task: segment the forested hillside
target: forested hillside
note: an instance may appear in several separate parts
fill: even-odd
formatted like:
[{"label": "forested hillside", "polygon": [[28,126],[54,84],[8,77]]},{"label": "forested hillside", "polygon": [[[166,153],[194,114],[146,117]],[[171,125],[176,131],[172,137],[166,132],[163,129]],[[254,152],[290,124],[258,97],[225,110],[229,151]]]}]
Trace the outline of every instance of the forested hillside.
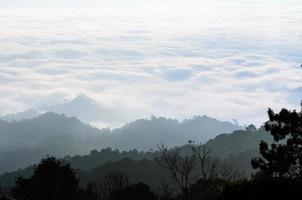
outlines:
[{"label": "forested hillside", "polygon": [[136,149],[139,151],[148,151],[161,142],[166,142],[168,146],[176,146],[185,144],[188,140],[195,140],[201,142],[206,142],[208,138],[212,138],[221,133],[228,133],[242,128],[227,122],[222,122],[215,119],[204,116],[185,120],[181,122],[177,120],[169,119],[161,117],[159,118],[153,117],[150,119],[140,119],[125,125],[117,129],[98,129],[90,126],[73,117],[69,118],[62,114],[50,113],[45,113],[36,118],[10,122],[0,121],[0,141],[1,145],[0,154],[0,162],[5,164],[0,165],[0,172],[11,171],[25,167],[39,161],[44,155],[52,155],[62,157],[69,155],[83,155],[88,153],[94,149],[101,149],[109,147],[115,149],[123,150]]},{"label": "forested hillside", "polygon": [[[263,126],[258,129],[252,130],[233,131],[235,132],[228,134],[221,134],[205,143],[204,145],[208,147],[211,151],[211,155],[219,159],[223,162],[234,167],[236,169],[248,176],[251,174],[251,169],[250,160],[260,154],[257,149],[260,141],[272,142],[272,137],[264,130]],[[80,180],[88,180],[92,177],[99,177],[94,173],[103,174],[110,172],[110,169],[105,167],[109,165],[114,167],[110,168],[118,171],[123,171],[127,172],[131,167],[125,167],[124,164],[127,166],[128,164],[137,162],[142,164],[137,164],[137,170],[144,171],[147,165],[146,162],[153,163],[154,155],[157,148],[155,144],[154,151],[139,151],[135,149],[128,151],[122,151],[115,149],[108,148],[99,150],[92,150],[88,155],[65,156],[61,159],[71,163],[72,167],[79,170],[86,171],[85,175]],[[2,175],[3,183],[12,183],[14,178],[23,174],[28,175],[28,169],[26,169],[24,173],[23,171],[8,173]],[[190,152],[191,146],[190,144],[180,147],[184,153]],[[158,168],[154,168],[154,177]],[[151,169],[150,171],[151,175],[153,173]],[[149,167],[153,166],[157,166],[153,164]],[[91,173],[91,175],[86,176]],[[138,176],[133,177],[137,178]]]}]

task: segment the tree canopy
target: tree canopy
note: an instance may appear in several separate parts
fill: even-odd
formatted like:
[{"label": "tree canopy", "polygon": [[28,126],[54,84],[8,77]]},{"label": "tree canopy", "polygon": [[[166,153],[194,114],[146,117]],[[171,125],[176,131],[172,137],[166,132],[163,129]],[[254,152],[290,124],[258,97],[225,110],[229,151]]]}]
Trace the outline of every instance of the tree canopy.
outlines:
[{"label": "tree canopy", "polygon": [[265,124],[265,129],[270,132],[274,139],[274,142],[270,145],[263,141],[262,140],[259,146],[261,157],[252,159],[252,165],[254,169],[258,169],[262,175],[268,178],[287,178],[291,179],[302,178],[302,114],[295,111],[291,111],[286,109],[282,109],[279,113],[275,114],[270,108],[268,111],[269,120]]},{"label": "tree canopy", "polygon": [[33,176],[29,178],[25,178],[19,177],[16,182],[15,186],[12,190],[12,194],[16,200],[72,200],[76,200],[78,197],[79,186],[78,185],[78,181],[73,170],[69,164],[65,164],[53,157],[48,157],[43,159],[42,159],[40,163],[35,167]]}]

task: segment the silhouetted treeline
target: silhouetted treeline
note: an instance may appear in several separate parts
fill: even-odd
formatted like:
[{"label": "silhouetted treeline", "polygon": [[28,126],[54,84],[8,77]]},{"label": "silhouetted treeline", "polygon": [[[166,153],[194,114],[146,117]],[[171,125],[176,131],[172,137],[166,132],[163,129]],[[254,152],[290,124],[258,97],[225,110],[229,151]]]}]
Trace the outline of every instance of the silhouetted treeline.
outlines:
[{"label": "silhouetted treeline", "polygon": [[95,150],[90,151],[90,155],[76,156],[72,156],[74,157],[67,156],[63,158],[65,160],[71,163],[73,167],[78,169],[89,170],[93,168],[94,167],[104,164],[109,161],[115,161],[120,160],[124,158],[126,158],[134,160],[149,159],[153,159],[153,153],[151,152],[137,151],[136,149],[127,151],[120,151],[117,149],[106,148],[99,151]]},{"label": "silhouetted treeline", "polygon": [[[256,130],[245,130],[235,131],[230,134],[222,134],[210,140],[205,144],[211,151],[213,157],[217,157],[223,162],[234,167],[234,168],[243,172],[248,176],[252,173],[252,168],[249,161],[260,154],[257,148],[258,145],[261,140],[272,142],[272,137],[265,131],[263,127]],[[126,151],[120,151],[116,149],[107,148],[98,151],[93,149],[88,155],[66,156],[63,159],[68,162],[70,162],[72,167],[76,169],[77,173],[81,179],[81,185],[86,185],[92,178],[90,177],[98,177],[94,172],[93,168],[103,169],[107,172],[105,163],[110,162],[110,165],[119,170],[126,170],[136,163],[140,163],[141,171],[143,171],[147,162],[143,159],[152,160],[154,156],[154,151],[146,151],[146,152],[134,150]],[[31,175],[33,171],[33,167],[29,167],[22,170],[2,174],[0,177],[4,185],[13,186],[15,178],[21,175],[27,177]],[[185,145],[180,147],[184,153],[188,153],[192,150],[190,145]],[[160,181],[155,182],[151,181],[147,184],[154,185],[158,185]],[[18,159],[14,157],[10,157],[17,163],[23,159]],[[121,165],[126,167],[123,169],[119,169]],[[156,177],[156,169],[154,174],[151,176]],[[25,159],[26,157],[26,152],[23,152]],[[141,180],[145,180],[144,175]],[[20,156],[23,155],[20,151]]]},{"label": "silhouetted treeline", "polygon": [[282,109],[279,113],[274,113],[270,108],[268,112],[269,117],[269,121],[266,122],[264,128],[272,135],[274,140],[271,144],[264,141],[261,141],[259,145],[259,151],[261,156],[252,159],[251,164],[256,171],[252,179],[237,183],[226,188],[220,197],[220,199],[227,200],[234,200],[245,199],[249,200],[256,199],[300,199],[302,195],[302,112],[290,111],[286,109]]},{"label": "silhouetted treeline", "polygon": [[[230,152],[235,152],[239,149],[245,151],[249,144],[254,144],[259,138],[259,153],[255,154],[253,150],[241,153],[237,157],[255,156],[253,159],[249,159],[248,164],[255,168],[252,177],[247,177],[233,164],[236,156],[230,155],[222,159],[216,154],[226,148],[220,145],[230,145],[227,135],[219,136],[205,144],[201,144],[190,141],[186,146],[170,148],[163,143],[158,145],[153,152],[140,152],[136,151],[122,152],[108,148],[100,151],[93,150],[89,155],[84,156],[66,157],[62,159],[57,159],[53,157],[46,157],[37,165],[32,166],[24,171],[27,175],[16,179],[14,184],[10,190],[0,187],[0,199],[31,200],[45,199],[50,200],[126,200],[144,199],[149,200],[186,200],[201,199],[210,200],[269,199],[294,199],[302,196],[302,113],[282,109],[280,113],[275,114],[272,110],[268,110],[269,120],[258,130],[251,125],[244,131],[236,131],[228,137],[235,139]],[[78,165],[78,169],[73,168]],[[240,141],[244,142],[243,146]]]}]

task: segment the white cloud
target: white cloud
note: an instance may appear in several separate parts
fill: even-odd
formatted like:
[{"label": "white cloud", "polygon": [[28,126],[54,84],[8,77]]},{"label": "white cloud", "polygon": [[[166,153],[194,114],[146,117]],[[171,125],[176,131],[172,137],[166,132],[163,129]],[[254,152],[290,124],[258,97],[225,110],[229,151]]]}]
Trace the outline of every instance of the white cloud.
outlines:
[{"label": "white cloud", "polygon": [[140,4],[132,7],[114,6],[107,6],[85,9],[3,9],[0,15],[0,72],[1,114],[39,105],[58,103],[79,93],[85,93],[124,114],[125,118],[131,119],[148,116],[152,114],[182,118],[200,114],[207,114],[225,120],[238,119],[240,123],[259,123],[266,119],[265,111],[267,107],[279,108],[284,106],[293,107],[299,103],[295,101],[302,85],[302,72],[299,68],[302,49],[302,28],[300,24],[302,17],[301,6],[256,5],[234,4],[214,4],[189,1],[183,2],[166,1],[165,3],[149,4]]}]

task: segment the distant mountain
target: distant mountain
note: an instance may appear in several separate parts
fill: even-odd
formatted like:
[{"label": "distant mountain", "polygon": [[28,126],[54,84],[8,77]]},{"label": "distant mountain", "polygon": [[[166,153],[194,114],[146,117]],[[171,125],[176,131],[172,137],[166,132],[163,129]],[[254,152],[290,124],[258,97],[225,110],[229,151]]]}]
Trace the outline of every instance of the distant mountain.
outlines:
[{"label": "distant mountain", "polygon": [[[209,138],[213,138],[221,133],[228,133],[242,128],[227,122],[222,122],[205,116],[201,117],[196,117],[180,122],[174,119],[168,119],[163,117],[137,120],[117,129],[100,129],[94,128],[82,122],[74,117],[68,117],[63,114],[59,114],[48,112],[32,119],[28,119],[17,122],[17,121],[8,122],[4,121],[0,121],[0,163],[6,163],[5,166],[0,164],[0,172],[22,168],[31,164],[43,155],[48,154],[58,156],[82,154],[88,153],[91,149],[100,149],[108,147],[116,148],[121,150],[136,149],[145,151],[156,147],[157,144],[164,142],[169,146],[173,146],[182,145],[193,139],[197,142],[206,142]],[[26,155],[22,161],[22,154]],[[16,159],[21,159],[19,163]]]},{"label": "distant mountain", "polygon": [[10,122],[13,121],[21,121],[25,119],[31,119],[37,117],[42,114],[48,112],[53,112],[59,114],[64,114],[69,117],[75,117],[82,121],[82,122],[90,124],[97,127],[102,127],[107,126],[116,127],[121,125],[125,119],[116,112],[111,109],[100,104],[91,98],[84,95],[77,95],[76,97],[70,100],[66,100],[66,101],[60,104],[55,105],[41,106],[23,111],[0,116],[0,119]]},{"label": "distant mountain", "polygon": [[64,115],[60,115],[55,113],[51,113],[49,112],[32,119],[27,119],[20,121],[14,121],[10,122],[2,121],[0,123],[0,135],[1,141],[5,141],[5,143],[1,144],[1,149],[4,149],[6,145],[9,150],[11,150],[17,147],[23,147],[35,145],[45,140],[55,136],[69,135],[74,137],[81,138],[86,136],[91,135],[99,134],[99,129],[93,128],[91,126],[84,124],[76,118],[69,118]]},{"label": "distant mountain", "polygon": [[[105,134],[107,131],[101,131],[88,125],[84,124],[76,118],[69,118],[64,115],[60,115],[53,113],[46,113],[36,118],[25,120],[18,122],[14,121],[12,122],[0,121],[0,164],[0,172],[22,168],[37,161],[43,156],[48,155],[63,156],[67,154],[73,155],[87,153],[90,149],[97,148],[92,141],[94,136],[101,134]],[[105,146],[105,143],[99,142],[100,147]]]},{"label": "distant mountain", "polygon": [[[65,100],[63,103],[54,105],[39,106],[36,108],[23,111],[6,115],[0,116],[0,120],[4,120],[9,122],[14,121],[21,121],[25,119],[32,119],[39,116],[44,113],[50,112],[59,114],[63,114],[69,117],[75,117],[84,123],[89,124],[95,127],[100,128],[109,127],[113,128],[120,127],[129,119],[133,118],[129,113],[127,117],[120,113],[124,113],[116,110],[103,105],[91,98],[82,94],[80,94],[70,100]],[[243,129],[237,124],[233,124],[229,122],[224,122],[205,116],[196,116],[195,118],[189,119],[183,121],[179,128],[184,129],[189,132],[195,132],[197,128],[202,128],[204,137],[204,139],[210,139],[214,135],[218,133],[228,133],[238,129]],[[190,135],[191,139],[195,139],[195,135]],[[136,123],[144,122],[139,120],[134,122]],[[215,127],[215,130],[213,131],[212,127]],[[209,135],[209,137],[205,138],[206,135]]]},{"label": "distant mountain", "polygon": [[114,138],[115,143],[111,144],[113,148],[114,147],[125,149],[129,149],[129,147],[134,147],[139,149],[148,150],[151,148],[155,148],[157,144],[161,142],[165,142],[169,146],[176,146],[184,144],[191,140],[198,142],[205,142],[210,139],[222,133],[230,133],[236,130],[241,130],[242,127],[233,124],[229,122],[222,122],[215,119],[204,116],[197,116],[190,119],[188,119],[181,122],[175,119],[169,119],[162,117],[153,117],[150,119],[140,119],[125,125],[119,129],[115,129],[112,133]]},{"label": "distant mountain", "polygon": [[109,123],[119,121],[116,117],[114,111],[113,113],[111,109],[105,107],[94,100],[84,95],[77,95],[74,99],[65,102],[61,104],[56,105],[46,106],[39,107],[39,109],[45,112],[54,112],[60,114],[64,114],[69,117],[75,117],[86,123],[95,123],[99,121],[107,122]]},{"label": "distant mountain", "polygon": [[19,112],[5,115],[1,116],[0,115],[0,119],[10,122],[13,121],[21,121],[25,119],[31,119],[37,117],[42,114],[41,112],[36,109],[30,109],[26,110]]},{"label": "distant mountain", "polygon": [[[85,124],[73,117],[69,118],[62,114],[61,115],[54,113],[45,113],[35,118],[23,120],[18,122],[16,121],[8,122],[4,121],[0,121],[0,164],[0,172],[16,170],[16,169],[21,168],[38,161],[43,156],[48,155],[63,156],[67,154],[73,155],[87,153],[91,149],[95,148],[93,141],[95,135],[106,134],[106,130],[102,131]],[[101,142],[98,145],[103,146],[106,144]],[[102,137],[106,139],[105,135]]]},{"label": "distant mountain", "polygon": [[193,140],[205,142],[209,139],[213,138],[221,133],[229,133],[233,131],[242,129],[242,127],[234,125],[228,122],[223,122],[205,116],[201,117],[196,117],[180,122],[174,119],[168,119],[163,117],[137,120],[117,129],[100,129],[94,128],[82,122],[74,117],[68,117],[64,114],[59,114],[48,112],[32,119],[27,119],[20,121],[11,121],[13,122],[0,121],[0,131],[1,145],[0,152],[6,147],[11,150],[16,149],[15,147],[23,147],[35,145],[54,138],[69,136],[80,142],[86,141],[86,147],[90,144],[96,147],[105,147],[101,145],[106,145],[113,148],[126,149],[136,148],[142,150],[147,150],[154,147],[161,142],[165,142],[170,146],[174,146],[184,144],[189,140]]}]

